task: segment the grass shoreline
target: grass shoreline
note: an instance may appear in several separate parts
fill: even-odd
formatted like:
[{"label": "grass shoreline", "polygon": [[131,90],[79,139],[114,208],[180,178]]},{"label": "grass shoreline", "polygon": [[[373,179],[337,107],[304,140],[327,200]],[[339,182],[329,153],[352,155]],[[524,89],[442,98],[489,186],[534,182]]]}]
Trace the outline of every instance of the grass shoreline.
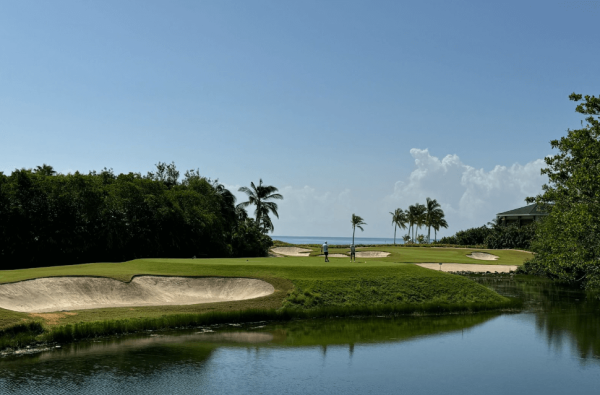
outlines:
[{"label": "grass shoreline", "polygon": [[[411,263],[433,261],[464,261],[467,251],[454,249],[433,249],[380,246],[365,249],[389,250],[390,256],[383,258],[361,258],[360,262],[350,262],[345,259],[333,258],[327,264],[320,257],[246,258],[218,259],[142,259],[117,263],[97,263],[0,271],[0,283],[9,283],[39,278],[67,276],[105,277],[127,282],[138,276],[235,277],[261,279],[273,285],[276,290],[273,294],[259,298],[236,301],[189,305],[102,308],[49,313],[23,313],[0,309],[0,348],[33,344],[49,336],[64,339],[100,336],[104,333],[127,333],[145,328],[177,327],[208,320],[251,320],[281,321],[314,317],[425,314],[470,313],[477,311],[513,308],[519,304],[482,285],[460,276],[422,268]],[[501,251],[498,263],[509,262],[522,263],[526,256],[523,252]]]},{"label": "grass shoreline", "polygon": [[43,347],[48,345],[72,343],[79,341],[154,331],[192,328],[217,324],[231,324],[263,321],[272,322],[286,322],[294,320],[308,320],[313,319],[382,316],[388,317],[463,314],[473,314],[492,311],[513,311],[522,309],[523,301],[515,298],[506,298],[506,301],[490,303],[474,303],[454,304],[434,303],[410,304],[393,304],[369,306],[356,306],[342,307],[338,306],[309,309],[295,309],[241,310],[230,312],[214,312],[194,314],[181,314],[167,315],[156,318],[147,318],[121,319],[75,323],[49,328],[38,321],[17,325],[0,331],[0,350],[5,351],[5,355],[10,354],[7,349],[14,351],[30,346]]}]

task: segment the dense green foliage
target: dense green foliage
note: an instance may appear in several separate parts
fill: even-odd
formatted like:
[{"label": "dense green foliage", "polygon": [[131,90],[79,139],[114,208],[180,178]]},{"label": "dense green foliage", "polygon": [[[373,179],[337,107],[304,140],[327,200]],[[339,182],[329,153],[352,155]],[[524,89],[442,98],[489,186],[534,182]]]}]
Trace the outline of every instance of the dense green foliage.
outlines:
[{"label": "dense green foliage", "polygon": [[466,230],[458,231],[455,235],[451,236],[444,237],[437,242],[441,244],[466,245],[483,245],[487,237],[492,233],[492,229],[484,225],[480,227],[472,228]]},{"label": "dense green foliage", "polygon": [[117,261],[145,257],[190,257],[265,256],[272,241],[255,226],[253,221],[241,218],[235,207],[235,197],[219,183],[200,176],[197,171],[187,171],[184,180],[179,182],[179,173],[173,164],[158,163],[156,172],[145,175],[133,173],[115,175],[110,169],[86,174],[56,174],[50,166],[40,166],[32,170],[15,170],[9,175],[0,174],[0,260],[2,269],[70,264],[103,261]]},{"label": "dense green foliage", "polygon": [[[532,248],[537,254],[525,267],[526,272],[542,274],[568,282],[581,282],[586,288],[600,288],[600,119],[600,99],[593,96],[585,96],[584,101],[576,106],[576,112],[588,115],[586,125],[580,129],[568,131],[567,136],[551,141],[552,148],[558,149],[559,153],[545,159],[547,167],[541,171],[549,177],[549,183],[543,187],[544,192],[536,197],[528,199],[543,206],[549,213],[547,220],[538,228]],[[577,102],[582,100],[582,95],[572,94],[569,98]]]},{"label": "dense green foliage", "polygon": [[467,246],[472,245],[479,245],[494,249],[524,249],[529,250],[537,228],[539,223],[536,222],[519,227],[515,225],[504,226],[493,222],[485,226],[486,225],[457,232],[454,236],[444,237],[436,244],[446,244]]},{"label": "dense green foliage", "polygon": [[539,222],[535,222],[520,227],[513,225],[506,226],[496,225],[492,228],[492,232],[487,236],[484,242],[487,248],[498,249],[504,249],[508,248],[515,249],[523,249],[530,250]]}]

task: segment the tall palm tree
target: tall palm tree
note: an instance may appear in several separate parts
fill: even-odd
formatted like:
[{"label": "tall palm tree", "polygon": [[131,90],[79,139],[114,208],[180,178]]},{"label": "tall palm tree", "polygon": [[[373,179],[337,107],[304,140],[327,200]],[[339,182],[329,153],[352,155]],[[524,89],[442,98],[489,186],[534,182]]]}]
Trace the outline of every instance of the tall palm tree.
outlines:
[{"label": "tall palm tree", "polygon": [[278,189],[273,186],[264,185],[261,178],[257,187],[252,181],[251,183],[251,187],[240,187],[238,191],[246,193],[248,196],[248,201],[240,203],[237,207],[244,208],[250,205],[255,205],[256,207],[255,213],[257,226],[265,233],[275,230],[272,223],[268,213],[273,213],[278,218],[278,207],[276,203],[268,200],[278,199],[276,200],[282,200],[283,196],[278,193]]},{"label": "tall palm tree", "polygon": [[389,212],[392,216],[392,225],[394,225],[394,246],[396,243],[396,230],[398,226],[402,229],[406,229],[406,223],[408,222],[407,213],[402,210],[403,209],[398,208],[393,212]]},{"label": "tall palm tree", "polygon": [[442,210],[441,215],[440,215],[435,218],[432,226],[434,229],[435,234],[434,238],[437,242],[437,232],[441,227],[446,228],[448,228],[448,224],[444,217],[445,216]]},{"label": "tall palm tree", "polygon": [[[426,215],[426,206],[422,204],[417,203],[414,210],[415,212],[415,221],[414,223],[419,231],[422,226],[425,225]],[[415,234],[413,240],[415,240],[416,236],[416,228],[415,230]]]},{"label": "tall palm tree", "polygon": [[364,231],[362,225],[367,225],[361,217],[354,214],[352,214],[352,218],[351,221],[353,229],[353,235],[352,244],[354,244],[355,229],[358,228],[362,231]]},{"label": "tall palm tree", "polygon": [[408,213],[408,218],[410,226],[412,230],[412,242],[415,243],[416,231],[415,226],[420,229],[425,223],[425,216],[426,208],[423,204],[417,203],[417,204],[409,206]]},{"label": "tall palm tree", "polygon": [[409,205],[407,212],[407,216],[409,227],[409,233],[411,242],[413,241],[412,234],[412,230],[415,223],[416,216],[415,215],[415,206],[413,205]]},{"label": "tall palm tree", "polygon": [[426,201],[425,224],[428,228],[427,241],[428,244],[430,241],[430,231],[432,227],[436,217],[437,217],[441,214],[443,217],[443,212],[440,205],[436,199],[431,199],[427,196]]}]

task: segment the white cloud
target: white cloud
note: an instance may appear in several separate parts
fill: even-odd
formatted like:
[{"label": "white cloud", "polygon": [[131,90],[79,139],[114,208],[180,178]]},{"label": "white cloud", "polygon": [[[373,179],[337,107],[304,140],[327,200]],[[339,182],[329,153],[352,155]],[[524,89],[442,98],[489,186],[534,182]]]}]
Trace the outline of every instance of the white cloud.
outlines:
[{"label": "white cloud", "polygon": [[[410,153],[414,159],[415,167],[407,178],[396,182],[390,194],[378,196],[362,188],[352,189],[321,190],[309,185],[301,187],[290,185],[282,187],[279,192],[284,196],[284,200],[278,202],[280,219],[273,218],[276,235],[299,236],[351,236],[350,216],[353,212],[362,216],[368,224],[359,235],[365,237],[393,237],[393,229],[389,212],[398,207],[405,209],[411,204],[424,203],[427,197],[435,199],[441,204],[450,227],[438,233],[438,237],[453,234],[459,230],[483,225],[493,219],[496,213],[524,206],[524,197],[537,195],[547,178],[540,175],[540,169],[545,166],[542,159],[535,160],[524,165],[516,164],[507,167],[499,165],[488,171],[464,164],[457,155],[448,155],[441,159],[431,155],[427,149],[411,149]],[[236,192],[239,186],[227,185],[238,197],[238,202],[245,200],[245,195]],[[399,238],[406,231],[398,231]]]},{"label": "white cloud", "polygon": [[413,148],[410,152],[414,159],[416,167],[405,181],[396,182],[393,193],[383,200],[387,203],[394,203],[397,207],[405,208],[417,202],[424,202],[427,197],[437,199],[444,209],[450,228],[441,234],[452,234],[459,230],[482,225],[493,219],[496,213],[524,206],[524,197],[537,195],[548,178],[540,174],[540,170],[545,164],[542,159],[535,160],[524,165],[514,164],[509,167],[498,165],[491,170],[477,169],[463,163],[457,155],[448,155],[442,159],[430,155],[429,151]]},{"label": "white cloud", "polygon": [[284,196],[284,200],[278,202],[281,220],[273,221],[277,235],[304,236],[336,236],[342,234],[342,223],[349,223],[348,213],[355,209],[350,189],[345,189],[337,192],[319,191],[309,186],[298,188],[287,186],[280,189],[280,193]]}]

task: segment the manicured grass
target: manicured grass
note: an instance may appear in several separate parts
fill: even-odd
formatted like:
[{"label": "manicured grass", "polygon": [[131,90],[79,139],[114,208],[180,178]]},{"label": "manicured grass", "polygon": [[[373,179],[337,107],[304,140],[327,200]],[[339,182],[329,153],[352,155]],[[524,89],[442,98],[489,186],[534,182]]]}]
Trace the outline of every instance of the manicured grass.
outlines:
[{"label": "manicured grass", "polygon": [[64,276],[93,276],[110,277],[123,281],[130,281],[133,276],[142,274],[180,276],[211,276],[260,278],[273,284],[276,290],[274,294],[252,300],[181,306],[111,308],[42,314],[28,314],[0,311],[0,324],[5,327],[29,320],[42,320],[49,326],[108,320],[153,318],[175,314],[191,314],[259,309],[277,309],[283,306],[296,309],[309,309],[331,307],[356,307],[395,304],[410,305],[428,303],[463,305],[475,303],[503,303],[508,300],[485,287],[465,278],[408,264],[394,262],[394,257],[362,260],[353,264],[343,259],[332,259],[327,265],[319,257],[286,257],[282,258],[214,259],[146,259],[117,263],[101,263],[6,271],[0,271],[0,282],[11,282],[41,277]]},{"label": "manicured grass", "polygon": [[[511,265],[521,266],[528,259],[532,258],[532,254],[527,252],[511,250],[492,250],[484,249],[433,247],[408,247],[388,245],[382,245],[373,247],[357,247],[356,251],[379,251],[390,252],[390,256],[383,258],[359,258],[362,262],[367,261],[406,263],[461,263],[474,264],[497,265]],[[483,252],[498,256],[499,260],[491,261],[479,260],[467,257],[472,252]],[[310,255],[315,257],[321,254],[320,246],[311,245],[299,247],[313,250]],[[333,248],[329,247],[329,254],[349,254],[349,248]],[[342,260],[345,258],[331,258],[337,260]]]}]

